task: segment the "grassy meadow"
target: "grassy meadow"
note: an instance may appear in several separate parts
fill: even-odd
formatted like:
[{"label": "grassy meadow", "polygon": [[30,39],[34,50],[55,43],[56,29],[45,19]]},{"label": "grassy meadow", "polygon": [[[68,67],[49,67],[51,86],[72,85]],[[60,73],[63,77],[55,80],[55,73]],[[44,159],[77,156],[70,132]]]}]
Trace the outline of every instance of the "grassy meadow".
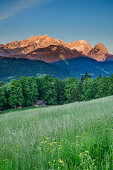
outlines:
[{"label": "grassy meadow", "polygon": [[113,127],[113,123],[112,119],[113,113],[113,96],[108,97],[87,102],[78,102],[64,105],[60,106],[51,106],[51,107],[14,111],[0,114],[0,170],[55,170],[59,169],[66,170],[111,170],[113,161],[112,156]]}]

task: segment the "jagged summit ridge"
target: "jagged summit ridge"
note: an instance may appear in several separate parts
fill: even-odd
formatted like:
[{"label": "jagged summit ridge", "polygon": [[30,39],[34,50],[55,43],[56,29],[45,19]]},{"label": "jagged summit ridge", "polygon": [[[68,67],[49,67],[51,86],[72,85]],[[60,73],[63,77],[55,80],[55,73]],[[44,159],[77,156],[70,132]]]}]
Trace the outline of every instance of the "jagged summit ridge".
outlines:
[{"label": "jagged summit ridge", "polygon": [[93,47],[89,53],[89,56],[93,58],[94,59],[99,60],[97,61],[102,61],[106,60],[106,56],[110,55],[109,54],[107,48],[102,44],[104,43],[98,43],[98,44],[94,46],[94,49]]},{"label": "jagged summit ridge", "polygon": [[[2,45],[0,45],[0,55],[6,57],[23,58],[27,58],[29,57],[31,59],[42,60],[48,62],[53,62],[61,60],[62,59],[58,56],[64,55],[64,59],[75,58],[81,56],[87,56],[96,60],[100,61],[104,61],[109,57],[110,60],[110,56],[106,47],[101,43],[98,43],[93,49],[92,47],[87,41],[83,40],[75,41],[67,43],[59,39],[56,39],[52,38],[46,34],[47,35],[42,36],[40,35],[36,36],[20,41],[13,41],[13,42]],[[50,48],[53,46],[55,48]]]}]

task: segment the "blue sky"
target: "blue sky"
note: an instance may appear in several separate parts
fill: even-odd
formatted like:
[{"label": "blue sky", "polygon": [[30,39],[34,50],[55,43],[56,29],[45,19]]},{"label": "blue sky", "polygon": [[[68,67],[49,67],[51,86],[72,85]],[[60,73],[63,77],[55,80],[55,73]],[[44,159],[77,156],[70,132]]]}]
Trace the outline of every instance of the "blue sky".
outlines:
[{"label": "blue sky", "polygon": [[107,47],[109,52],[113,54],[113,0],[9,0],[0,0],[0,42],[1,44],[10,42],[16,40],[21,40],[37,35],[43,35],[47,34],[52,37],[60,39],[66,42],[81,40],[85,40],[93,46],[99,42],[101,42]]}]

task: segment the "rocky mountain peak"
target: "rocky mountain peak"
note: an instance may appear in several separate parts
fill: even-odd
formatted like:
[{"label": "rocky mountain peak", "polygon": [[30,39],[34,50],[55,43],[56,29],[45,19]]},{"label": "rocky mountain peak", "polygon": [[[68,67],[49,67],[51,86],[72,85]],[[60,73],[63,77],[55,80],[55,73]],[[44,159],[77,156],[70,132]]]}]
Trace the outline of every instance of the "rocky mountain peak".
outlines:
[{"label": "rocky mountain peak", "polygon": [[[92,47],[87,41],[83,40],[75,41],[67,43],[59,39],[55,39],[46,34],[46,35],[41,36],[41,35],[36,36],[20,41],[14,41],[10,43],[2,45],[0,45],[0,47],[4,47],[0,49],[0,55],[3,56],[16,57],[21,58],[22,56],[26,59],[28,54],[31,60],[32,59],[41,59],[45,61],[49,61],[49,62],[54,60],[54,56],[56,56],[55,61],[57,61],[57,59],[58,55],[64,55],[67,58],[73,58],[79,56],[87,56],[94,59],[99,61],[103,61],[107,59],[108,56],[110,59],[110,56],[106,47],[101,43],[98,43],[93,49]],[[49,60],[46,59],[46,57],[49,57]],[[60,54],[58,52],[59,50],[60,52]],[[57,56],[56,53],[58,54]]]},{"label": "rocky mountain peak", "polygon": [[102,53],[104,53],[108,54],[108,50],[107,49],[104,45],[103,43],[97,43],[99,44],[95,45],[94,49],[100,50],[104,52]]},{"label": "rocky mountain peak", "polygon": [[104,43],[98,43],[98,44],[93,47],[95,48],[92,48],[88,55],[92,58],[97,60],[98,61],[105,61],[107,57],[109,54],[107,48],[102,44]]},{"label": "rocky mountain peak", "polygon": [[87,44],[89,43],[85,40],[79,40],[78,43],[83,44]]}]

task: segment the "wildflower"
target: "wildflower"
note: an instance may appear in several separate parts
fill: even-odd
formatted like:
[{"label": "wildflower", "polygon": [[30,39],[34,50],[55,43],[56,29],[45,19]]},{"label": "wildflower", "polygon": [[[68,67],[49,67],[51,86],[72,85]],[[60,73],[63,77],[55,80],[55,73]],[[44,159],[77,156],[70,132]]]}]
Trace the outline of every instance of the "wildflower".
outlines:
[{"label": "wildflower", "polygon": [[60,164],[61,163],[64,164],[64,162],[60,159],[58,160]]},{"label": "wildflower", "polygon": [[88,153],[88,151],[85,151],[85,153]]},{"label": "wildflower", "polygon": [[57,148],[57,150],[60,150],[62,148]]},{"label": "wildflower", "polygon": [[44,143],[42,142],[39,144],[42,145]]},{"label": "wildflower", "polygon": [[83,163],[80,163],[80,167],[82,164]]},{"label": "wildflower", "polygon": [[44,141],[44,143],[47,143],[47,141]]},{"label": "wildflower", "polygon": [[60,167],[57,168],[60,169]]},{"label": "wildflower", "polygon": [[46,137],[47,140],[50,138]]},{"label": "wildflower", "polygon": [[81,158],[82,154],[82,153],[80,153],[79,155]]},{"label": "wildflower", "polygon": [[76,136],[76,138],[82,137],[80,136]]},{"label": "wildflower", "polygon": [[52,141],[56,139],[54,138],[53,138]]}]

